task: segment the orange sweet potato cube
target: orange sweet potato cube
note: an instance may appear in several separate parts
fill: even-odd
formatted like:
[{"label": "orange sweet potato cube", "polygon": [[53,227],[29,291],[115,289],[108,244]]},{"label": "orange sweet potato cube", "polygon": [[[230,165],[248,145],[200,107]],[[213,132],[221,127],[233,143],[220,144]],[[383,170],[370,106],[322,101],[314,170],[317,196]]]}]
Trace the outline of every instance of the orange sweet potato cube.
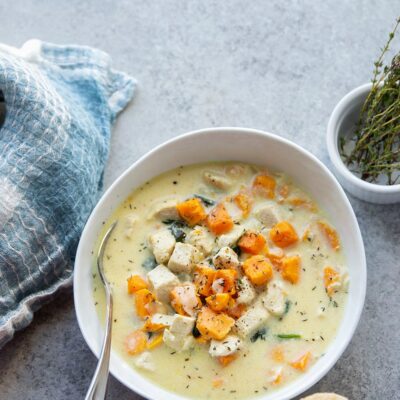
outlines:
[{"label": "orange sweet potato cube", "polygon": [[206,219],[206,213],[204,208],[200,200],[201,199],[193,198],[178,204],[177,207],[178,212],[182,219],[186,221],[188,225],[193,226],[197,224]]},{"label": "orange sweet potato cube", "polygon": [[235,320],[227,315],[223,313],[216,313],[208,307],[203,307],[199,313],[197,319],[196,326],[199,331],[201,335],[207,339],[211,339],[222,340],[227,336],[234,324]]},{"label": "orange sweet potato cube", "polygon": [[275,198],[275,194],[276,182],[274,178],[268,175],[262,174],[257,176],[256,176],[253,182],[253,189],[258,193],[270,199],[271,199]]},{"label": "orange sweet potato cube", "polygon": [[226,309],[229,305],[231,298],[230,294],[226,293],[218,293],[210,296],[209,296],[205,299],[207,304],[213,311],[220,312]]},{"label": "orange sweet potato cube", "polygon": [[156,301],[155,297],[152,292],[151,293],[148,289],[144,289],[146,288],[138,290],[135,294],[135,299],[136,313],[138,316],[143,318],[150,315],[151,313],[150,308],[149,306]]},{"label": "orange sweet potato cube", "polygon": [[266,242],[265,238],[262,234],[250,231],[246,231],[241,237],[238,243],[239,246],[242,251],[246,253],[254,254],[259,254],[264,249]]},{"label": "orange sweet potato cube", "polygon": [[267,258],[261,255],[255,255],[250,257],[244,261],[243,266],[243,270],[245,274],[253,284],[258,285],[262,285],[266,283],[273,278],[273,271],[272,266]]},{"label": "orange sweet potato cube", "polygon": [[284,248],[294,244],[298,241],[298,236],[293,226],[289,222],[285,221],[281,221],[276,224],[270,231],[270,238],[275,245],[279,247]]},{"label": "orange sweet potato cube", "polygon": [[299,256],[292,256],[290,257],[285,257],[282,259],[281,268],[281,274],[282,278],[294,284],[298,283],[298,282],[300,278],[301,264],[301,260]]},{"label": "orange sweet potato cube", "polygon": [[236,293],[236,287],[237,271],[234,269],[218,269],[215,275],[213,284],[212,286],[213,290],[217,293],[221,292],[228,293],[232,295]]},{"label": "orange sweet potato cube", "polygon": [[229,232],[233,227],[233,221],[231,217],[223,204],[219,203],[210,213],[207,218],[207,224],[209,228],[214,234],[219,235]]},{"label": "orange sweet potato cube", "polygon": [[148,284],[147,283],[141,276],[137,275],[134,275],[127,279],[128,285],[128,293],[131,294],[135,293],[140,290],[142,289],[146,289],[148,288]]}]

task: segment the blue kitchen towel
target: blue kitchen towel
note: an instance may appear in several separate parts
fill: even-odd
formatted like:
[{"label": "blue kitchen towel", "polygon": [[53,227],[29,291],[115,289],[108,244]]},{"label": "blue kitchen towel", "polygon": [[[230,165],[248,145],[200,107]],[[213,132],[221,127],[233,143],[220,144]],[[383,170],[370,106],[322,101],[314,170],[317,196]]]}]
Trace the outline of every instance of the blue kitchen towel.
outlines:
[{"label": "blue kitchen towel", "polygon": [[82,46],[60,46],[31,39],[20,50],[0,44],[0,86],[6,105],[6,115],[4,123],[0,128],[0,347],[10,340],[16,330],[23,328],[31,322],[34,311],[51,298],[58,289],[72,284],[73,259],[81,231],[101,192],[103,172],[109,151],[111,126],[117,115],[133,97],[135,82],[129,75],[111,69],[109,56],[101,51]]}]

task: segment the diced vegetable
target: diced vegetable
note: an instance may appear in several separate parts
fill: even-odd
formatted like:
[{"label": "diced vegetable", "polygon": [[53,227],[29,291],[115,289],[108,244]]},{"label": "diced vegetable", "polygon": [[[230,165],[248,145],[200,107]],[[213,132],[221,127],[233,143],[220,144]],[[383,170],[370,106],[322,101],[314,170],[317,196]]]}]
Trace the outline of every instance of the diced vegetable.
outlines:
[{"label": "diced vegetable", "polygon": [[196,326],[199,331],[204,338],[209,339],[223,340],[228,334],[235,323],[234,319],[223,313],[218,314],[213,311],[208,307],[203,307],[198,315]]},{"label": "diced vegetable", "polygon": [[142,329],[147,332],[155,332],[164,329],[167,325],[156,323],[153,322],[151,318],[147,317],[144,324]]},{"label": "diced vegetable", "polygon": [[261,255],[255,255],[245,260],[243,264],[243,268],[244,272],[251,282],[256,285],[262,285],[266,283],[272,279],[273,275],[272,266],[268,260],[268,259]]},{"label": "diced vegetable", "polygon": [[237,319],[241,317],[246,311],[247,310],[247,306],[244,304],[240,304],[234,303],[236,304],[231,305],[227,308],[226,313],[233,318]]},{"label": "diced vegetable", "polygon": [[300,278],[301,265],[301,260],[299,256],[293,256],[289,257],[285,257],[282,259],[281,270],[281,274],[282,278],[288,281],[293,284],[294,284],[298,283]]},{"label": "diced vegetable", "polygon": [[281,346],[277,346],[273,348],[271,354],[272,358],[275,362],[282,363],[284,360],[284,354],[283,350]]},{"label": "diced vegetable", "polygon": [[324,286],[328,295],[331,297],[335,292],[335,291],[340,285],[340,273],[333,268],[328,266],[329,267],[325,267],[323,272],[324,274]]},{"label": "diced vegetable", "polygon": [[303,372],[307,369],[308,365],[311,360],[312,356],[310,352],[307,352],[298,359],[290,363],[290,365],[294,368],[299,370]]},{"label": "diced vegetable", "polygon": [[161,334],[156,336],[155,336],[151,341],[147,343],[147,349],[150,350],[151,350],[159,346],[163,343],[163,335]]},{"label": "diced vegetable", "polygon": [[148,284],[147,283],[141,276],[137,275],[134,275],[127,279],[128,285],[128,293],[131,294],[132,294],[142,289],[146,289],[148,288]]},{"label": "diced vegetable", "polygon": [[217,271],[207,266],[199,265],[195,269],[194,278],[194,282],[197,288],[199,294],[204,296],[208,296],[212,294],[212,285]]},{"label": "diced vegetable", "polygon": [[198,198],[193,198],[195,199],[190,199],[178,204],[177,207],[179,214],[190,226],[194,226],[202,221],[206,218],[206,213],[203,206],[201,202]]},{"label": "diced vegetable", "polygon": [[258,175],[254,180],[253,184],[253,188],[254,188],[256,192],[270,199],[274,199],[275,195],[276,182],[274,178],[268,175]]},{"label": "diced vegetable", "polygon": [[169,229],[177,242],[183,242],[186,236],[186,234],[183,230],[184,225],[182,222],[178,221],[175,221],[170,224]]},{"label": "diced vegetable", "polygon": [[283,198],[287,198],[289,194],[289,186],[285,184],[284,184],[278,189],[279,195]]},{"label": "diced vegetable", "polygon": [[210,296],[205,299],[208,306],[214,311],[219,312],[225,310],[228,306],[230,302],[231,298],[231,296],[227,293],[218,293]]},{"label": "diced vegetable", "polygon": [[128,335],[125,341],[125,346],[127,353],[131,355],[135,355],[145,350],[147,346],[147,334],[141,330],[137,330]]},{"label": "diced vegetable", "polygon": [[214,293],[228,293],[232,295],[236,293],[236,287],[237,271],[233,269],[220,269],[216,271],[216,272],[212,287]]},{"label": "diced vegetable", "polygon": [[145,317],[151,315],[151,312],[149,306],[151,303],[155,302],[155,298],[152,292],[151,292],[147,289],[141,289],[135,293],[135,298],[136,314],[140,317],[144,318]]},{"label": "diced vegetable", "polygon": [[251,210],[252,206],[253,200],[250,195],[243,191],[234,196],[234,201],[235,203],[242,212],[243,217],[246,218],[249,214]]},{"label": "diced vegetable", "polygon": [[207,206],[212,206],[216,204],[216,202],[215,201],[204,196],[203,195],[195,194],[194,197],[199,199],[200,200]]},{"label": "diced vegetable", "polygon": [[254,254],[260,254],[264,248],[266,243],[266,241],[263,235],[262,234],[250,231],[246,231],[242,236],[239,241],[238,244],[241,250],[246,253]]},{"label": "diced vegetable", "polygon": [[277,334],[276,336],[281,339],[301,339],[301,335],[297,334]]},{"label": "diced vegetable", "polygon": [[225,367],[234,361],[238,356],[237,354],[232,354],[230,355],[217,357],[217,359],[220,365],[224,367]]},{"label": "diced vegetable", "polygon": [[193,316],[198,309],[200,309],[202,304],[200,299],[197,295],[197,293],[195,285],[191,283],[187,283],[176,287],[172,290],[170,294],[171,298],[171,304],[177,313],[181,315],[186,315]]},{"label": "diced vegetable", "polygon": [[147,258],[142,262],[142,267],[147,270],[151,270],[155,268],[158,264],[156,260],[153,256],[151,256]]},{"label": "diced vegetable", "polygon": [[326,223],[319,220],[318,225],[318,226],[325,236],[328,242],[333,250],[338,251],[340,248],[340,242],[339,237],[336,231],[330,226]]},{"label": "diced vegetable", "polygon": [[312,212],[316,212],[317,210],[317,208],[315,204],[311,201],[303,198],[295,197],[287,200],[288,204],[289,204],[294,207],[302,207]]},{"label": "diced vegetable", "polygon": [[275,245],[279,247],[284,248],[294,244],[298,241],[298,236],[293,226],[289,222],[285,221],[281,221],[276,224],[270,231],[270,238]]},{"label": "diced vegetable", "polygon": [[212,383],[212,387],[215,388],[220,388],[223,384],[224,383],[223,379],[219,377],[215,377],[214,379],[213,377]]},{"label": "diced vegetable", "polygon": [[219,235],[224,234],[230,231],[234,227],[233,221],[226,209],[223,203],[219,203],[210,213],[207,219],[207,223],[209,228],[214,234]]},{"label": "diced vegetable", "polygon": [[265,341],[266,339],[267,330],[266,328],[262,328],[257,331],[251,336],[250,341],[253,343],[260,339],[261,340]]}]

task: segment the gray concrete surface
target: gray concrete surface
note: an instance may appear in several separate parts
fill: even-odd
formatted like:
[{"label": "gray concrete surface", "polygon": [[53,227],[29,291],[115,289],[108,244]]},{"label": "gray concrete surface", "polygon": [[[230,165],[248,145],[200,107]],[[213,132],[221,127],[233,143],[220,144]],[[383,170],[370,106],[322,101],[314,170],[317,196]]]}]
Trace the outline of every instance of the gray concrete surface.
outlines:
[{"label": "gray concrete surface", "polygon": [[[241,126],[259,128],[282,135],[305,147],[329,165],[325,143],[325,132],[328,118],[335,104],[348,90],[369,80],[374,60],[400,10],[397,1],[338,0],[316,1],[211,0],[193,1],[148,1],[128,0],[116,2],[104,0],[32,1],[14,0],[0,3],[0,41],[17,46],[32,37],[60,43],[79,43],[99,47],[112,54],[116,66],[138,78],[139,89],[133,103],[119,119],[114,131],[110,158],[106,173],[107,185],[143,153],[167,139],[189,130],[212,126]],[[400,257],[400,206],[379,206],[367,204],[351,198],[364,236],[368,261],[368,290],[365,308],[359,328],[345,354],[327,375],[311,391],[337,391],[353,400],[400,399],[400,315],[399,311]],[[90,381],[96,361],[83,340],[76,321],[71,292],[60,294],[57,300],[37,312],[33,323],[0,351],[0,399],[82,399]],[[111,377],[109,399],[140,399]]]}]

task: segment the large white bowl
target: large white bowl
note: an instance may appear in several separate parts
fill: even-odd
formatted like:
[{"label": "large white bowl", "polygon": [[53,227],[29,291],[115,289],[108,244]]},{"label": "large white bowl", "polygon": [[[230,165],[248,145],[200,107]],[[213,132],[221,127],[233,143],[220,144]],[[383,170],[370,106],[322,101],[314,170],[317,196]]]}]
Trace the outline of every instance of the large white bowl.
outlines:
[{"label": "large white bowl", "polygon": [[[343,190],[329,170],[315,157],[300,147],[289,141],[269,133],[244,128],[212,128],[192,132],[175,138],[159,146],[141,158],[119,177],[103,196],[89,218],[80,241],[75,262],[74,283],[74,299],[79,326],[86,341],[95,355],[99,357],[104,328],[99,320],[92,296],[92,283],[91,266],[93,262],[92,251],[103,222],[133,189],[160,173],[182,165],[219,160],[225,161],[234,160],[263,165],[285,172],[313,197],[328,214],[338,230],[342,241],[349,269],[350,287],[348,302],[336,339],[330,344],[325,356],[321,358],[299,379],[277,391],[258,397],[264,400],[288,400],[305,391],[325,375],[332,367],[344,351],[351,339],[358,323],[363,307],[366,288],[366,264],[363,243],[356,217]],[[120,382],[148,399],[159,400],[182,400],[188,398],[167,391],[148,380],[134,370],[116,354],[111,353],[110,371]]]}]

